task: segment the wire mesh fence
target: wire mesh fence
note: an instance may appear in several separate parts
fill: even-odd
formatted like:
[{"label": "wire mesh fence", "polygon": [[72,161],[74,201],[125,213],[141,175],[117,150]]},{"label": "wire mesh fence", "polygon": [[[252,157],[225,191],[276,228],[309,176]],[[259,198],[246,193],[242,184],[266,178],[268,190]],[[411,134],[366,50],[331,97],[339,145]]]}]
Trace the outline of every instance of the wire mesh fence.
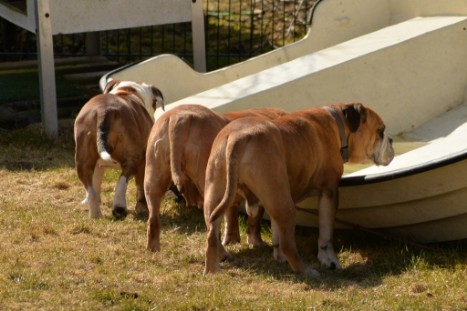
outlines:
[{"label": "wire mesh fence", "polygon": [[[306,34],[309,14],[313,4],[317,0],[203,0],[205,22],[207,63],[208,71],[238,62],[299,40]],[[165,53],[172,53],[192,64],[192,36],[191,23],[174,24],[98,32],[93,34],[85,33],[54,36],[54,52],[56,57],[69,57],[96,54],[102,55],[123,65]],[[0,61],[12,61],[30,59],[36,59],[36,48],[35,35],[28,32],[2,19],[0,25]],[[89,45],[85,42],[91,37],[98,43],[94,47],[95,51],[89,51]]]}]

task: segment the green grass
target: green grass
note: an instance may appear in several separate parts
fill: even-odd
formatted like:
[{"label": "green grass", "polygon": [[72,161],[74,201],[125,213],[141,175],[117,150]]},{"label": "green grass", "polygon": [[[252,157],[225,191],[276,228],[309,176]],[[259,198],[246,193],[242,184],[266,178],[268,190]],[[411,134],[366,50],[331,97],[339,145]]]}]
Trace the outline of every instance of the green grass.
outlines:
[{"label": "green grass", "polygon": [[[99,220],[89,220],[87,207],[79,204],[85,194],[73,168],[73,148],[72,133],[68,124],[57,141],[48,139],[37,126],[0,134],[0,310],[268,310],[465,310],[467,306],[467,286],[465,280],[467,273],[467,241],[438,244],[425,249],[395,240],[387,240],[358,231],[336,231],[335,246],[344,269],[338,272],[320,269],[317,262],[316,229],[297,228],[297,242],[301,256],[321,271],[320,278],[308,278],[293,273],[288,265],[276,263],[272,258],[271,237],[268,223],[264,222],[263,237],[269,246],[251,250],[245,243],[227,248],[235,256],[232,261],[222,263],[222,272],[216,275],[203,276],[204,259],[205,227],[201,211],[181,206],[167,199],[162,210],[162,252],[150,253],[145,250],[146,236],[146,224],[129,215],[124,221],[115,221],[111,216],[112,195],[118,172],[108,171],[103,186],[103,210],[105,217]],[[131,211],[135,201],[135,188],[131,183],[128,198]],[[242,217],[240,229],[244,232],[245,222]]]}]

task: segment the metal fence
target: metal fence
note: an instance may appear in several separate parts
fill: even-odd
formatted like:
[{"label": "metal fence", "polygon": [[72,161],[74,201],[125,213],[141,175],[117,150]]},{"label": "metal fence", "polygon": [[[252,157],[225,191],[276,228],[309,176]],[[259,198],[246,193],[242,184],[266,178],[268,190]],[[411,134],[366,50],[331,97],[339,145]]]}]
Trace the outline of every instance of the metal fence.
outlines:
[{"label": "metal fence", "polygon": [[[304,36],[307,30],[308,16],[315,0],[203,0],[206,31],[206,41],[207,63],[208,70],[212,70],[244,60],[298,40]],[[91,34],[84,34],[58,35],[54,37],[55,57],[81,56],[91,54],[98,54],[122,64],[138,61],[163,53],[173,53],[192,64],[192,46],[191,23],[178,24],[106,31]],[[30,59],[37,59],[36,50],[35,35],[3,20],[0,23],[0,61],[12,61]],[[96,44],[90,45],[85,42],[91,40],[95,40]],[[90,52],[90,46],[95,46]]]}]

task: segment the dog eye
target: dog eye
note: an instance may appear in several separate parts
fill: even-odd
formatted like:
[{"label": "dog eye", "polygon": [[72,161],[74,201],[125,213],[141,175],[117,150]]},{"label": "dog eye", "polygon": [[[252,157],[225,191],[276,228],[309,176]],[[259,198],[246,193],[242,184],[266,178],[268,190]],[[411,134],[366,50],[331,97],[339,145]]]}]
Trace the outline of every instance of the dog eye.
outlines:
[{"label": "dog eye", "polygon": [[379,138],[384,138],[384,136],[385,128],[380,129],[378,131],[378,135],[381,137]]}]

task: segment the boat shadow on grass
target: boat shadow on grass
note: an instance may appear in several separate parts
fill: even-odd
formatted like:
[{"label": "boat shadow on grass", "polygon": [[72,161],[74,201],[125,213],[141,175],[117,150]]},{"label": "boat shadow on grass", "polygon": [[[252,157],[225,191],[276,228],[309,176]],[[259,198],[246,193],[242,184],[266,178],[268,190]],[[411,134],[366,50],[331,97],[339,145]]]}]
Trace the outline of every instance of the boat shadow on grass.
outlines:
[{"label": "boat shadow on grass", "polygon": [[234,258],[229,262],[224,263],[224,269],[245,269],[254,274],[264,274],[274,278],[307,284],[311,288],[316,289],[324,287],[328,290],[336,290],[349,287],[364,288],[369,288],[381,286],[387,277],[400,275],[412,270],[430,270],[442,267],[446,269],[454,269],[460,265],[466,266],[467,262],[467,240],[449,242],[427,245],[414,245],[400,238],[388,239],[355,230],[336,230],[334,246],[339,259],[343,267],[343,270],[331,270],[321,267],[317,259],[317,248],[318,230],[311,228],[302,228],[298,227],[296,235],[296,241],[299,252],[305,262],[309,264],[320,273],[320,277],[309,277],[294,273],[287,263],[277,263],[272,256],[272,248],[270,244],[260,248],[241,247],[238,251],[231,252]]},{"label": "boat shadow on grass", "polygon": [[[266,243],[261,247],[252,248],[247,245],[245,234],[246,215],[240,215],[240,231],[243,239],[241,244],[225,246],[232,258],[221,263],[222,271],[227,272],[237,270],[285,281],[304,284],[312,289],[325,288],[330,291],[348,287],[369,288],[381,286],[385,278],[402,274],[413,269],[425,269],[429,270],[441,267],[448,269],[467,264],[467,240],[440,243],[426,245],[420,244],[398,237],[356,230],[335,229],[334,244],[335,249],[342,266],[343,270],[328,270],[320,266],[317,257],[318,250],[317,246],[318,232],[317,228],[297,227],[296,232],[296,241],[299,252],[304,261],[320,272],[320,276],[315,278],[294,273],[288,263],[279,263],[274,260],[272,254],[270,222],[265,220],[262,224],[262,236]],[[175,206],[175,211],[163,212],[162,219],[162,230],[170,230],[175,227],[182,233],[188,235],[205,231],[203,213],[199,208]],[[204,251],[204,239],[202,247]]]}]

